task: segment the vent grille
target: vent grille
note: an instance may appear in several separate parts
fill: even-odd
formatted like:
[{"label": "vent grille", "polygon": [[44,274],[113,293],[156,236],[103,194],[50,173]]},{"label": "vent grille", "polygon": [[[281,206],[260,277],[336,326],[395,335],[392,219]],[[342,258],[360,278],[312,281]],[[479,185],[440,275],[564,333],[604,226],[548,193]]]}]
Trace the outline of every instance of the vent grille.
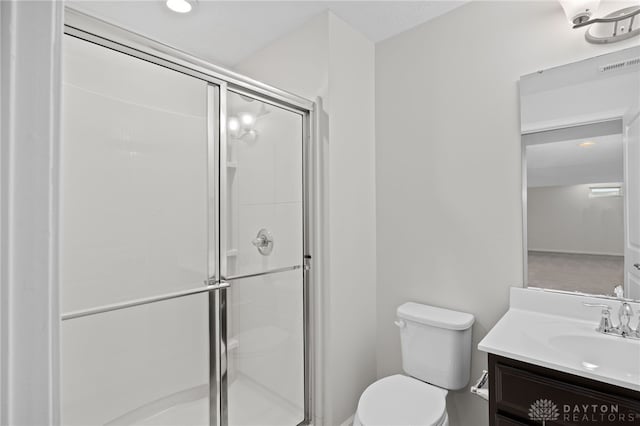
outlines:
[{"label": "vent grille", "polygon": [[640,57],[636,58],[635,58],[611,64],[606,65],[599,68],[601,73],[602,72],[608,72],[613,71],[632,66],[635,66],[640,65]]}]

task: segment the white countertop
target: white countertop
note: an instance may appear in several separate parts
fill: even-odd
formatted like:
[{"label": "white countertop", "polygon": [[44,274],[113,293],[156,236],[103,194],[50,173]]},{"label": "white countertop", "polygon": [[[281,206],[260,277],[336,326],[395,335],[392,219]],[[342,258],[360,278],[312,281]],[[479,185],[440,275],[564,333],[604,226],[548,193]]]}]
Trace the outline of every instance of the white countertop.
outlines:
[{"label": "white countertop", "polygon": [[[620,301],[599,299],[586,296],[567,295],[524,289],[512,289],[510,309],[489,332],[478,346],[479,350],[525,362],[635,390],[640,391],[640,341],[602,334],[595,331],[600,317],[600,310],[583,307],[582,302],[609,304],[613,309],[612,317],[617,319],[617,311]],[[631,324],[635,327],[637,320],[637,314]],[[638,314],[638,304],[632,304]]]}]

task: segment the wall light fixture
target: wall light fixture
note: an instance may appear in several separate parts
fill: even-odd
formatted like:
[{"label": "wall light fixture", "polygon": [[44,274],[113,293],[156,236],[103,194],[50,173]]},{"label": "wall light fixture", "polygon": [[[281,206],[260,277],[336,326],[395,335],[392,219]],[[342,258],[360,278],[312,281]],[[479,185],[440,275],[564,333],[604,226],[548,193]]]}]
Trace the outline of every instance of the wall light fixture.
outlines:
[{"label": "wall light fixture", "polygon": [[598,44],[614,43],[640,35],[640,2],[631,2],[633,5],[615,11],[599,18],[592,18],[599,6],[601,0],[559,0],[560,3],[568,19],[575,29],[590,26],[585,34],[586,40],[591,43]]}]

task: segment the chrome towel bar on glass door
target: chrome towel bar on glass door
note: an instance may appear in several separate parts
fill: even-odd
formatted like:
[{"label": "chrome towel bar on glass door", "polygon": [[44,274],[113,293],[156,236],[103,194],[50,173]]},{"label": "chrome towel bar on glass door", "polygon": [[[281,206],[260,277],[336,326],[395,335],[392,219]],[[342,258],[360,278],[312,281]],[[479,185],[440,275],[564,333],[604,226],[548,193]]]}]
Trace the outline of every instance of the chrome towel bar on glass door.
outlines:
[{"label": "chrome towel bar on glass door", "polygon": [[107,305],[89,309],[70,312],[62,315],[61,320],[66,320],[94,315],[127,308],[183,297],[222,289],[229,287],[229,282],[222,281],[216,284],[210,284],[203,287],[196,288],[155,296]]},{"label": "chrome towel bar on glass door", "polygon": [[[221,277],[225,281],[229,281],[241,279],[250,278],[279,273],[291,271],[303,268],[303,265],[296,265],[292,266],[277,268],[261,272],[254,273],[248,274],[243,274],[226,277]],[[305,266],[304,270],[308,270],[308,266]]]}]

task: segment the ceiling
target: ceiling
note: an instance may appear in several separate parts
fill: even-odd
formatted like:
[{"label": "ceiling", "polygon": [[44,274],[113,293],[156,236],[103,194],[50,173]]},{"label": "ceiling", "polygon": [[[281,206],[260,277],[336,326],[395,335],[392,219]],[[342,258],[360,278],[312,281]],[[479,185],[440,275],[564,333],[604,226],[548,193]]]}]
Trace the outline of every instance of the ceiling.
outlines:
[{"label": "ceiling", "polygon": [[[573,140],[533,145],[527,146],[526,153],[527,175],[527,187],[572,185],[594,183],[604,183],[623,182],[623,163],[624,159],[622,135],[618,134],[590,138],[583,140]],[[581,147],[579,144],[585,142],[593,142],[593,146]]]},{"label": "ceiling", "polygon": [[163,1],[150,0],[144,1],[125,1],[71,0],[66,3],[72,7],[142,34],[222,66],[231,67],[273,41],[295,29],[323,11],[330,10],[374,43],[391,37],[445,13],[467,2],[442,0],[432,1],[236,1],[199,0],[192,13],[182,15],[169,11]]}]

